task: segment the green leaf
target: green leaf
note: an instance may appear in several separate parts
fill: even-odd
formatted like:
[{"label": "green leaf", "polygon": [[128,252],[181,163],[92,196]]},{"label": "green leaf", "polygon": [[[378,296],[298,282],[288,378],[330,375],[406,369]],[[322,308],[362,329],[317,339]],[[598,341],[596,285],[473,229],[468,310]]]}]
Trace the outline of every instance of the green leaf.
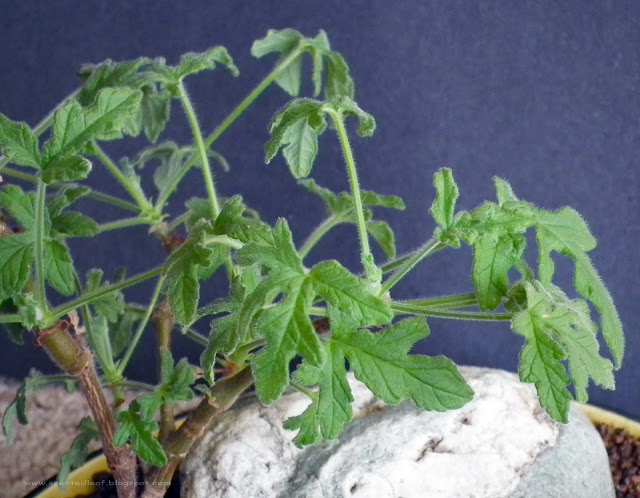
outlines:
[{"label": "green leaf", "polygon": [[358,135],[362,137],[368,137],[373,135],[376,127],[376,123],[374,117],[360,108],[357,103],[347,96],[339,96],[331,99],[330,103],[335,109],[340,111],[343,116],[356,116],[359,122],[359,127],[357,131]]},{"label": "green leaf", "polygon": [[161,385],[154,391],[140,396],[137,400],[141,408],[140,414],[143,419],[149,421],[153,420],[157,411],[162,404],[174,404],[180,401],[188,401],[194,398],[194,393],[190,386],[196,381],[196,374],[195,367],[189,364],[186,358],[181,359],[174,367],[174,361],[170,352],[164,348],[160,348],[161,364]]},{"label": "green leaf", "polygon": [[455,207],[458,196],[458,188],[453,178],[450,168],[441,168],[434,176],[434,186],[437,192],[436,198],[431,206],[430,211],[435,220],[441,226],[441,231],[438,236],[443,242],[446,240],[453,245],[459,247],[459,241],[457,243],[448,236],[447,232],[453,225],[455,211]]},{"label": "green leaf", "polygon": [[15,431],[14,424],[16,420],[22,425],[27,425],[29,422],[26,414],[27,402],[27,394],[44,385],[48,385],[48,380],[41,373],[32,368],[28,376],[18,390],[14,399],[5,410],[2,423],[3,428],[3,432],[7,440],[10,445],[15,442]]},{"label": "green leaf", "polygon": [[376,296],[369,292],[366,282],[353,275],[336,261],[326,261],[316,265],[309,273],[309,277],[316,292],[332,306],[352,319],[356,325],[363,327],[389,323],[393,316],[387,301]]},{"label": "green leaf", "polygon": [[601,315],[601,324],[604,336],[615,361],[616,369],[620,366],[624,350],[624,339],[621,323],[611,296],[608,291],[586,253],[595,247],[596,243],[585,222],[576,211],[570,208],[565,208],[555,212],[538,210],[536,220],[537,238],[540,252],[539,265],[539,276],[543,285],[548,285],[551,281],[554,271],[554,263],[550,256],[550,251],[556,251],[573,259],[575,264],[574,286],[582,298],[590,299]]},{"label": "green leaf", "polygon": [[291,417],[284,422],[283,427],[288,430],[299,430],[293,441],[297,447],[302,448],[306,446],[320,443],[323,439],[321,434],[317,417],[318,406],[318,402],[313,400],[311,404],[299,415]]},{"label": "green leaf", "polygon": [[20,322],[21,326],[28,330],[32,330],[38,327],[43,319],[44,318],[43,311],[38,303],[32,293],[24,293],[24,292],[13,298],[17,307],[17,311],[20,318]]},{"label": "green leaf", "polygon": [[312,168],[318,150],[317,139],[325,131],[327,124],[322,109],[323,103],[309,99],[296,99],[288,104],[285,108],[276,114],[271,123],[269,129],[272,139],[265,145],[265,162],[269,164],[280,148],[285,146],[283,154],[294,177],[301,178],[308,176]]},{"label": "green leaf", "polygon": [[[91,302],[91,305],[98,314],[104,316],[108,322],[114,323],[118,321],[121,315],[125,312],[124,297],[121,291],[113,291]],[[98,269],[92,269],[87,273],[85,289],[85,293],[97,291],[102,285],[109,286],[109,281],[102,283],[103,271]],[[117,352],[113,354],[117,357]]]},{"label": "green leaf", "polygon": [[140,320],[141,318],[138,313],[124,312],[116,322],[109,325],[109,333],[111,341],[111,345],[114,359],[118,357],[126,350],[130,343],[133,336],[133,328],[136,322]]},{"label": "green leaf", "polygon": [[91,418],[85,416],[76,428],[77,434],[68,451],[61,457],[61,466],[57,478],[59,485],[62,490],[66,489],[66,483],[70,475],[71,471],[84,465],[89,453],[89,444],[94,440],[99,440],[100,436],[97,426]]},{"label": "green leaf", "polygon": [[326,57],[327,73],[325,87],[325,94],[327,99],[331,99],[336,97],[343,96],[350,98],[354,98],[354,83],[349,73],[349,68],[341,54],[334,52],[329,52]]},{"label": "green leaf", "polygon": [[32,230],[35,223],[35,197],[33,193],[25,193],[20,187],[13,185],[8,185],[0,193],[0,204],[4,210],[8,212],[10,216],[16,220],[24,230]]},{"label": "green leaf", "polygon": [[92,169],[92,165],[90,161],[82,156],[77,155],[75,156],[66,156],[58,157],[49,162],[43,170],[41,174],[41,178],[44,183],[50,184],[61,181],[72,181],[85,179]]},{"label": "green leaf", "polygon": [[158,428],[158,424],[153,421],[144,420],[139,413],[141,409],[138,401],[133,401],[128,411],[123,411],[119,412],[117,417],[118,425],[118,429],[114,437],[114,443],[118,446],[122,446],[128,441],[130,441],[134,450],[140,458],[154,466],[160,467],[167,464],[167,457],[160,443],[153,433]]},{"label": "green leaf", "polygon": [[105,141],[117,139],[122,137],[121,130],[129,118],[139,111],[142,95],[140,91],[127,88],[106,88],[99,91],[94,104],[84,108],[75,100],[71,100],[57,111],[54,117],[52,132],[52,136],[45,148],[46,161],[43,166],[48,167],[55,159],[76,154],[82,150],[84,146],[92,140]]},{"label": "green leaf", "polygon": [[92,351],[97,357],[99,365],[106,374],[107,378],[116,371],[114,360],[114,356],[111,347],[111,341],[107,321],[104,316],[100,315],[91,319],[87,327],[87,337]]},{"label": "green leaf", "polygon": [[179,65],[173,68],[174,77],[179,81],[188,75],[197,73],[206,70],[213,70],[217,64],[222,64],[230,71],[233,76],[239,76],[239,69],[234,65],[233,60],[224,46],[218,46],[201,53],[188,53],[182,56]]},{"label": "green leaf", "polygon": [[[235,195],[226,201],[223,206],[220,213],[215,222],[214,229],[214,233],[218,235],[227,235],[246,244],[253,243],[264,245],[273,245],[272,229],[264,222],[254,217],[246,217],[245,214],[247,208],[244,204],[241,196]],[[194,215],[196,213],[195,206],[193,206]]]},{"label": "green leaf", "polygon": [[132,86],[139,89],[141,81],[136,76],[141,69],[151,61],[145,57],[130,61],[114,62],[110,60],[106,60],[98,64],[87,64],[81,67],[79,74],[83,82],[83,87],[76,98],[82,106],[89,106],[94,102],[100,90],[107,88]]},{"label": "green leaf", "polygon": [[614,389],[613,367],[610,361],[600,356],[598,343],[596,338],[597,326],[591,321],[588,305],[582,300],[569,300],[561,290],[554,286],[545,287],[542,283],[527,283],[525,285],[527,296],[527,308],[516,315],[512,323],[513,330],[526,338],[526,344],[521,354],[519,367],[521,380],[535,384],[541,404],[553,419],[566,423],[571,395],[567,389],[569,378],[561,361],[568,359],[569,368],[575,387],[578,400],[585,403],[588,398],[586,389],[590,378],[603,387],[610,389]]},{"label": "green leaf", "polygon": [[308,418],[313,417],[315,425],[319,428],[323,439],[328,440],[335,439],[342,431],[345,425],[351,421],[353,415],[351,404],[354,400],[347,380],[344,354],[338,345],[331,343],[327,345],[327,358],[321,366],[315,366],[305,363],[296,371],[295,379],[309,386],[318,385],[319,389],[317,397],[302,415],[286,422],[285,427],[291,429],[302,429],[294,441],[299,446],[316,443],[318,438],[313,437],[318,432],[304,426],[309,422]]},{"label": "green leaf", "polygon": [[261,264],[286,275],[290,275],[292,278],[296,276],[303,276],[305,272],[301,259],[296,249],[292,239],[292,235],[285,219],[281,218],[277,222],[275,227],[272,232],[272,239],[268,245],[260,243],[255,243],[247,244],[236,252],[236,258],[238,263],[243,266],[251,266],[255,264]]},{"label": "green leaf", "polygon": [[71,205],[79,199],[87,195],[91,192],[91,189],[85,186],[81,186],[74,184],[65,184],[52,196],[48,197],[46,200],[46,205],[51,217],[54,218],[62,213],[62,211]]},{"label": "green leaf", "polygon": [[493,310],[499,306],[509,290],[509,282],[508,271],[521,259],[526,243],[525,237],[518,234],[505,234],[495,239],[489,236],[479,237],[473,245],[474,251],[474,262],[472,277],[479,306],[483,310]]},{"label": "green leaf", "polygon": [[57,216],[52,219],[52,229],[59,234],[63,234],[72,237],[92,237],[100,232],[100,230],[96,221],[78,212],[67,212]]},{"label": "green leaf", "polygon": [[19,233],[19,234],[0,236],[0,301],[12,297],[21,293],[28,281],[31,274],[31,270],[34,259],[34,247],[32,234],[28,233]]},{"label": "green leaf", "polygon": [[11,121],[5,116],[0,113],[0,150],[10,162],[20,165],[40,168],[40,155],[37,137],[26,123],[19,123]]},{"label": "green leaf", "polygon": [[170,118],[171,102],[171,95],[166,92],[154,92],[145,92],[141,104],[141,117],[143,129],[148,140],[153,143],[157,141],[160,135],[164,130]]},{"label": "green leaf", "polygon": [[200,279],[207,278],[222,264],[228,252],[228,248],[220,246],[208,247],[204,244],[204,239],[212,230],[209,223],[202,220],[194,230],[189,239],[170,255],[165,265],[163,274],[165,278],[163,288],[168,299],[173,313],[180,322],[186,325],[191,324],[195,318],[199,300]]},{"label": "green leaf", "polygon": [[44,252],[45,278],[52,287],[65,296],[71,296],[75,291],[75,275],[71,256],[68,249],[64,243],[57,240],[52,240],[45,243]]},{"label": "green leaf", "polygon": [[396,253],[395,239],[394,234],[389,224],[384,221],[366,221],[366,227],[367,231],[377,242],[383,250],[387,258],[392,259],[395,257]]},{"label": "green leaf", "polygon": [[270,404],[276,401],[286,389],[289,383],[289,364],[298,353],[312,364],[321,364],[324,359],[324,350],[308,315],[315,296],[310,280],[303,280],[298,292],[292,291],[277,305],[268,309],[262,314],[259,325],[264,334],[268,345],[254,357],[252,364],[254,377],[256,382],[256,392],[263,403]]},{"label": "green leaf", "polygon": [[252,55],[259,58],[271,53],[276,53],[280,54],[277,64],[290,57],[295,50],[300,50],[300,55],[294,58],[281,72],[275,82],[291,96],[295,97],[299,94],[303,52],[309,52],[313,61],[313,68],[312,79],[314,86],[314,96],[318,96],[322,86],[322,77],[324,62],[326,61],[327,70],[325,88],[325,94],[328,99],[339,96],[354,97],[354,85],[349,73],[349,69],[344,59],[339,53],[331,51],[327,37],[325,32],[321,30],[314,39],[304,37],[301,33],[292,29],[284,29],[282,30],[269,30],[265,38],[255,41],[251,50]]},{"label": "green leaf", "polygon": [[399,322],[378,333],[360,330],[332,336],[331,340],[340,346],[343,350],[357,378],[362,382],[378,397],[388,404],[396,404],[409,397],[421,408],[429,410],[444,411],[459,408],[472,399],[473,392],[452,362],[445,357],[412,356],[408,355],[410,349],[417,341],[428,336],[429,331],[423,318],[416,317]]}]

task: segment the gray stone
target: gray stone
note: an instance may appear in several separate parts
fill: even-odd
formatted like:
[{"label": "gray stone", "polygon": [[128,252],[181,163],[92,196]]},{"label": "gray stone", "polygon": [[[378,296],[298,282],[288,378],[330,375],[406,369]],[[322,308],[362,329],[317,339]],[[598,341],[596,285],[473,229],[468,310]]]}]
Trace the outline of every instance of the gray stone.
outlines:
[{"label": "gray stone", "polygon": [[388,407],[373,397],[366,387],[351,377],[350,381],[354,394],[354,420],[337,440],[300,451],[292,442],[295,433],[282,429],[283,420],[302,412],[309,400],[299,393],[286,394],[276,405],[265,407],[251,399],[224,415],[197,446],[182,466],[183,496],[194,498],[314,498],[351,497],[355,498],[494,497],[558,497],[607,498],[615,496],[605,449],[597,432],[575,406],[571,409],[569,425],[554,423],[540,407],[532,386],[521,383],[515,374],[497,370],[466,367],[460,370],[476,393],[474,400],[461,409],[443,413],[420,411],[411,401]]}]

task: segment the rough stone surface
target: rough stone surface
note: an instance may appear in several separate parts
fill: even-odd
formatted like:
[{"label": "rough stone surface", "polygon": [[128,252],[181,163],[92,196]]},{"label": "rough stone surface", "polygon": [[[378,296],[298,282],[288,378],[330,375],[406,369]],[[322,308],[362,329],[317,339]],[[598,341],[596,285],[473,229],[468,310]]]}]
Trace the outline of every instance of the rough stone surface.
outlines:
[{"label": "rough stone surface", "polygon": [[352,497],[356,498],[471,497],[558,497],[607,498],[615,496],[605,449],[599,436],[588,420],[574,406],[567,426],[556,424],[540,409],[532,386],[521,384],[516,375],[502,371],[469,367],[460,369],[476,393],[473,401],[461,409],[444,413],[429,412],[417,409],[411,402],[389,407],[375,399],[363,385],[350,378],[355,398],[354,409],[355,419],[338,439],[320,446],[300,450],[291,443],[295,434],[282,428],[283,421],[302,412],[309,401],[298,393],[287,394],[276,404],[267,408],[250,399],[237,409],[225,414],[194,450],[183,465],[183,496],[194,498],[311,498]]}]

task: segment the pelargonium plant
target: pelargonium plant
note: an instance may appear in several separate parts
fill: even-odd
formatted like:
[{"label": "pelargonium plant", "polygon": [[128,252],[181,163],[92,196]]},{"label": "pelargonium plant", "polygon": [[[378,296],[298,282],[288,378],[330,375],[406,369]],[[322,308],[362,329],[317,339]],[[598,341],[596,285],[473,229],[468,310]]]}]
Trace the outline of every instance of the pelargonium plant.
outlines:
[{"label": "pelargonium plant", "polygon": [[[429,211],[439,226],[421,247],[397,258],[393,231],[387,222],[375,219],[378,208],[404,209],[402,198],[361,190],[347,125],[356,119],[360,138],[373,135],[376,121],[354,101],[354,84],[343,56],[332,50],[324,31],[310,39],[289,28],[271,32],[251,46],[253,56],[278,55],[275,67],[217,128],[207,135],[202,132],[185,83],[189,75],[221,67],[237,77],[238,71],[225,47],[184,55],[174,67],[161,58],[84,65],[80,70],[81,86],[34,128],[0,115],[1,172],[4,180],[0,195],[0,320],[16,343],[30,335],[62,372],[46,376],[33,371],[4,415],[3,432],[12,441],[15,421],[27,424],[26,401],[29,392],[58,382],[81,388],[94,416],[81,422],[76,440],[61,461],[60,482],[85,460],[89,441],[99,439],[122,498],[134,497],[138,461],[146,462],[144,497],[162,496],[178,466],[216,417],[253,386],[261,403],[274,404],[288,388],[309,396],[309,408],[286,422],[300,447],[336,438],[352,417],[352,395],[347,379],[347,366],[380,399],[392,405],[409,398],[422,409],[441,411],[459,408],[472,399],[473,392],[451,359],[409,354],[413,345],[430,334],[425,317],[511,322],[512,330],[524,339],[518,370],[522,381],[535,384],[542,408],[556,421],[567,422],[572,382],[577,400],[586,401],[588,379],[606,388],[614,388],[613,369],[620,367],[624,346],[622,328],[610,295],[587,256],[597,243],[580,215],[568,206],[553,212],[519,199],[505,180],[495,178],[496,198],[469,212],[457,210],[458,189],[449,168],[434,172],[435,199]],[[212,160],[226,165],[218,150],[225,132],[273,82],[293,98],[271,121],[265,149],[265,162],[277,161],[279,150],[298,183],[325,203],[326,219],[296,248],[286,218],[269,225],[236,194],[221,197],[211,169]],[[78,274],[67,241],[80,237],[113,237],[119,230],[135,225],[148,225],[151,244],[162,243],[168,256],[140,275],[108,275],[98,268]],[[432,254],[466,244],[473,246],[472,292],[418,300],[396,298],[393,287]],[[333,259],[307,267],[305,259],[322,237],[341,223],[356,226],[363,273],[353,273]],[[329,128],[343,149],[349,192],[334,193],[310,179],[321,137]],[[156,332],[160,375],[156,386],[128,379],[126,370],[143,334]],[[171,217],[166,205],[191,169],[201,170],[206,196],[189,200],[182,215]],[[193,144],[160,141],[177,100],[193,134]],[[150,144],[132,159],[113,160],[103,148],[103,142],[144,135]],[[123,218],[101,224],[72,207],[81,198],[122,208]],[[203,348],[198,367],[172,357],[171,336],[183,333]],[[573,260],[576,300],[554,284],[554,252]],[[104,168],[120,183],[127,200],[100,192],[85,182],[94,167]],[[148,280],[156,281],[147,305],[129,302],[122,291]],[[314,98],[299,98],[304,54],[311,55]],[[209,303],[200,302],[200,286],[220,285],[225,274],[229,296]],[[172,405],[194,398],[196,390],[202,400],[177,429]],[[535,268],[524,258],[528,230],[535,230],[539,257]],[[598,336],[600,329],[614,361],[600,356]],[[212,322],[208,339],[193,328],[203,319]],[[143,189],[140,175],[153,173],[154,190]],[[371,241],[380,245],[388,261],[375,261]],[[28,191],[8,180],[33,183]],[[600,314],[599,326],[591,317],[591,306]]]}]

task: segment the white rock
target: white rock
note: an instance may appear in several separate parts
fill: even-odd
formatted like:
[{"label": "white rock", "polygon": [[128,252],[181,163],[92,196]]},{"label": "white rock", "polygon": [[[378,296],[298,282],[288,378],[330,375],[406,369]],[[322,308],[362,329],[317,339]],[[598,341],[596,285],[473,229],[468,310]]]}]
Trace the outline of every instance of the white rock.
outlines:
[{"label": "white rock", "polygon": [[[253,400],[224,415],[213,429],[205,436],[182,466],[182,496],[194,498],[287,498],[291,497],[310,498],[347,497],[363,498],[579,496],[583,498],[605,498],[615,496],[606,454],[597,432],[577,409],[572,409],[568,427],[553,422],[540,407],[533,387],[521,383],[515,375],[504,371],[466,367],[461,372],[475,391],[474,400],[461,409],[443,413],[420,410],[411,402],[389,407],[377,400],[364,385],[350,377],[354,398],[354,420],[336,441],[301,450],[292,443],[295,433],[282,429],[283,420],[303,412],[309,400],[299,393],[289,393],[272,407],[265,407]],[[556,464],[557,458],[566,459],[569,454],[572,459],[569,465]]]}]

